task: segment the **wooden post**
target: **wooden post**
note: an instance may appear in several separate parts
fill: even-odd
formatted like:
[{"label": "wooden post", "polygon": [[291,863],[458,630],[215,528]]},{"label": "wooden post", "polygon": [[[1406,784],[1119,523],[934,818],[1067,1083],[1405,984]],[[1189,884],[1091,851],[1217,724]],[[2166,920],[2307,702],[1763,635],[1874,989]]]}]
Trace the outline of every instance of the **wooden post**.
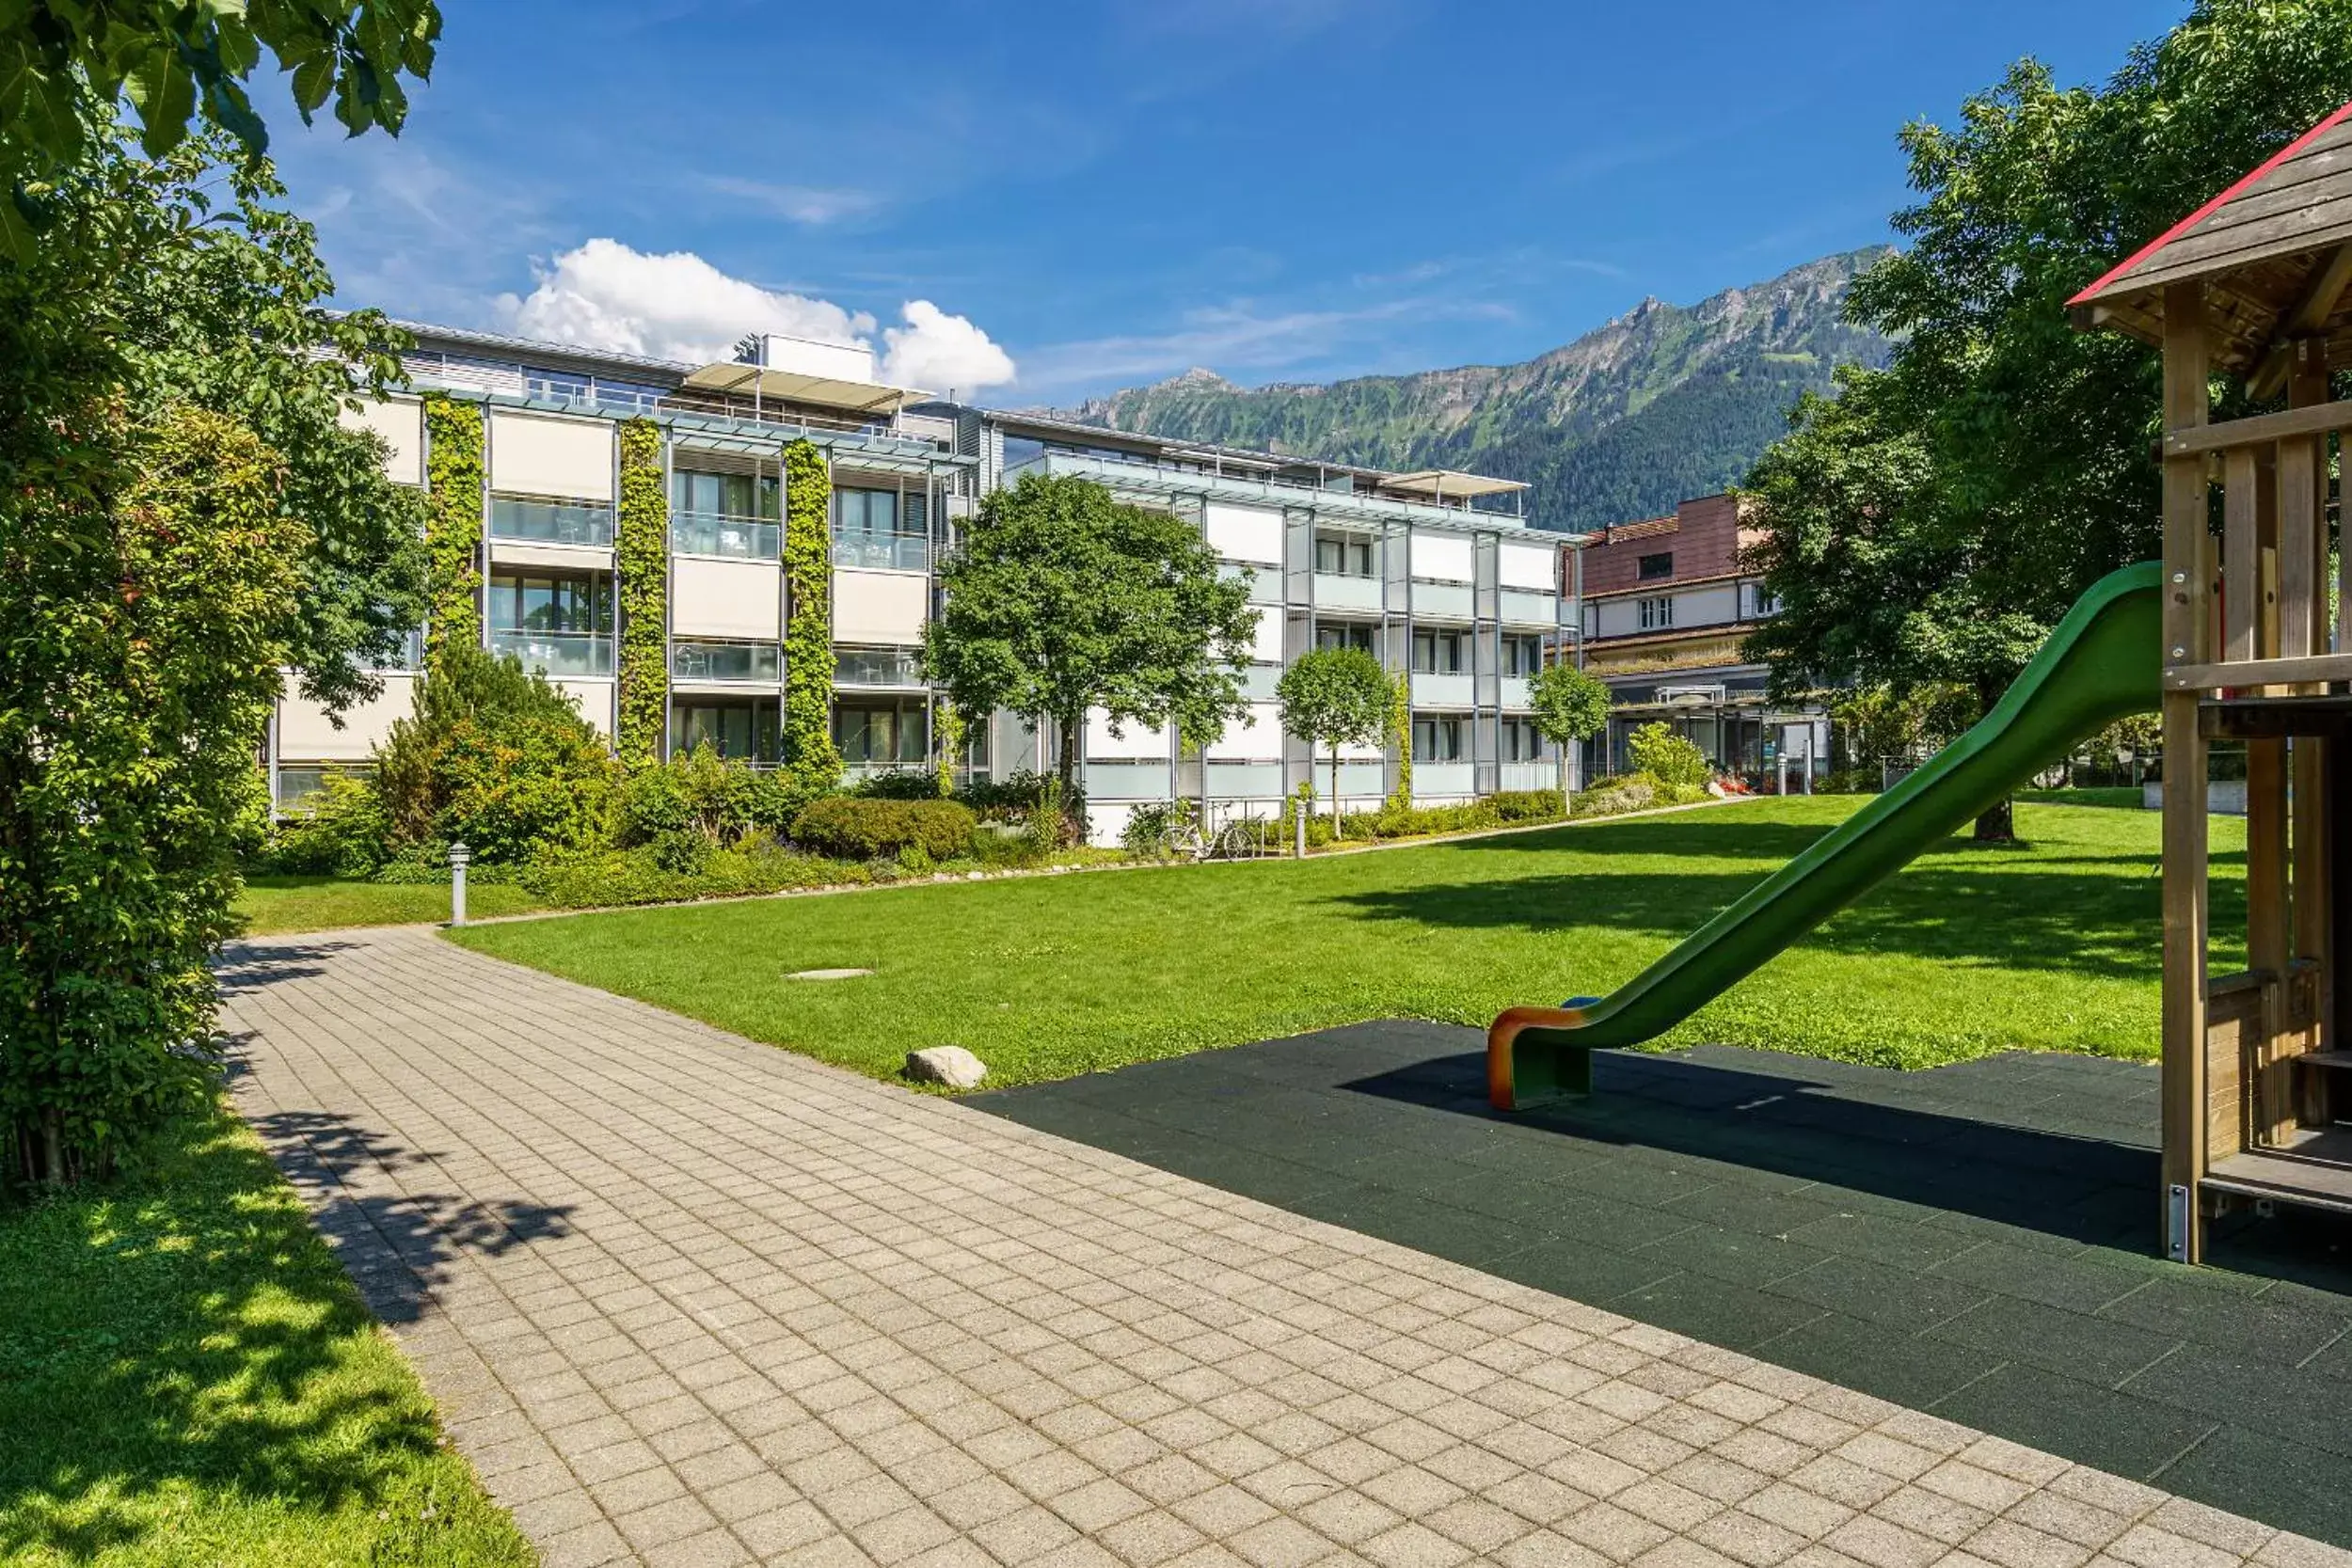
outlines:
[{"label": "wooden post", "polygon": [[[2248,1030],[2238,1075],[2241,1114],[2224,1120],[2217,1118],[2207,1157],[2217,1160],[2243,1148],[2272,1143],[2294,1119],[2292,1069],[2280,1060],[2289,1026],[2287,989],[2289,957],[2288,801],[2286,749],[2283,739],[2247,741],[2248,929],[2249,969],[2262,975],[2258,1007]],[[2277,657],[2280,629],[2279,471],[2275,447],[2231,453],[2228,527],[2233,531],[2249,522],[2253,540],[2252,658]],[[2251,516],[2240,516],[2237,458],[2252,460]]]},{"label": "wooden post", "polygon": [[[2161,700],[2164,738],[2162,1091],[2164,1222],[2168,1256],[2185,1263],[2201,1260],[2203,1234],[2198,1185],[2207,1167],[2205,969],[2207,902],[2206,743],[2198,730],[2199,692],[2167,692]],[[2203,661],[2208,641],[2207,486],[2204,460],[2199,455],[2166,459],[2163,482],[2164,588],[2162,660],[2167,667]],[[2168,431],[2208,423],[2210,413],[2203,287],[2193,282],[2169,285],[2164,295],[2163,421]]]},{"label": "wooden post", "polygon": [[[2293,1051],[2336,1048],[2340,1038],[2333,1031],[2335,966],[2330,960],[2330,869],[2328,742],[2307,735],[2292,741],[2290,847],[2291,913],[2290,953],[2314,968],[2297,990]],[[2280,443],[2280,657],[2327,652],[2328,637],[2325,496],[2328,467],[2325,437],[2304,437]],[[2313,406],[2330,400],[2324,340],[2305,337],[2294,342],[2286,384],[2291,407]],[[2306,1072],[2293,1119],[2307,1124],[2325,1123],[2324,1074]],[[2297,688],[2306,694],[2325,691],[2323,684]],[[2352,259],[2352,245],[2339,254]]]}]

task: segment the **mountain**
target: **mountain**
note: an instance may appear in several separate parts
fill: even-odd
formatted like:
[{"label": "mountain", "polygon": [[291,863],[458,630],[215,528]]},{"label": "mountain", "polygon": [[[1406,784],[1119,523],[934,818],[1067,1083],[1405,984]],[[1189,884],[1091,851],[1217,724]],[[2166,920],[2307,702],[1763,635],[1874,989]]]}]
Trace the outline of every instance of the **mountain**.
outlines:
[{"label": "mountain", "polygon": [[1766,446],[1786,430],[1786,411],[1803,389],[1825,390],[1838,363],[1883,364],[1889,341],[1841,320],[1842,302],[1855,275],[1888,252],[1882,246],[1818,259],[1754,286],[1730,289],[1686,309],[1652,298],[1577,341],[1524,362],[1245,389],[1204,369],[1089,401],[1062,417],[1114,429],[1393,468],[1442,467],[1529,482],[1531,517],[1542,527],[1581,530],[1669,513],[1680,499],[1716,492],[1738,481]]}]

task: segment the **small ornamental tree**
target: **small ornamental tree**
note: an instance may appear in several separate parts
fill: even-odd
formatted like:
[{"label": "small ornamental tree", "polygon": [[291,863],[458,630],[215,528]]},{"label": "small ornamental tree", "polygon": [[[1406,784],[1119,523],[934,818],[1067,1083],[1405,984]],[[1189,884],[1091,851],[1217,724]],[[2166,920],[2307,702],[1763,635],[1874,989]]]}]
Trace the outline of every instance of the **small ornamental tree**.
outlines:
[{"label": "small ornamental tree", "polygon": [[1221,577],[1215,554],[1189,522],[1165,513],[1116,501],[1105,487],[1084,479],[1031,475],[987,497],[941,567],[946,607],[927,628],[926,667],[962,714],[977,716],[1003,709],[1050,718],[1060,731],[1057,776],[1063,800],[1075,799],[1077,750],[1090,710],[1102,709],[1114,725],[1174,723],[1184,743],[1204,746],[1245,709],[1238,673],[1248,663],[1257,612],[1248,605],[1246,585]]},{"label": "small ornamental tree", "polygon": [[1634,730],[1628,742],[1629,754],[1637,771],[1671,789],[1695,789],[1704,787],[1712,776],[1712,765],[1700,747],[1661,721],[1653,721]]},{"label": "small ornamental tree", "polygon": [[1564,814],[1568,811],[1570,800],[1568,750],[1605,730],[1612,703],[1611,692],[1604,683],[1565,660],[1558,660],[1540,669],[1529,681],[1529,700],[1536,731],[1559,749],[1558,773]]},{"label": "small ornamental tree", "polygon": [[1375,657],[1359,648],[1329,648],[1305,654],[1285,670],[1276,689],[1284,731],[1307,742],[1311,750],[1318,745],[1328,749],[1332,780],[1331,807],[1335,836],[1342,819],[1339,782],[1340,752],[1343,746],[1368,744],[1380,736],[1391,709],[1393,687]]}]

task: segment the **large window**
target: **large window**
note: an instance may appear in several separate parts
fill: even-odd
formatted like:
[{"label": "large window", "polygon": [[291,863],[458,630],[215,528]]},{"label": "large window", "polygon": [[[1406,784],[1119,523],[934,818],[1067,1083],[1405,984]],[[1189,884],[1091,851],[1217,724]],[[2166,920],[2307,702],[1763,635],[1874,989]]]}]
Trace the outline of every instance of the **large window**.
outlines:
[{"label": "large window", "polygon": [[1637,578],[1643,582],[1670,578],[1674,574],[1674,556],[1672,551],[1641,555],[1637,562]]},{"label": "large window", "polygon": [[837,706],[834,715],[834,740],[845,763],[854,768],[906,767],[922,764],[929,754],[927,715],[922,706],[844,705]]},{"label": "large window", "polygon": [[671,739],[673,753],[689,753],[707,742],[723,757],[772,762],[778,755],[779,718],[777,704],[772,698],[760,703],[681,701],[674,705]]},{"label": "large window", "polygon": [[1542,756],[1542,742],[1540,735],[1532,720],[1505,718],[1501,721],[1499,733],[1500,760],[1508,763],[1539,761]]},{"label": "large window", "polygon": [[610,576],[556,577],[497,573],[491,578],[487,592],[486,615],[491,629],[570,633],[609,633],[612,628],[612,587]]},{"label": "large window", "polygon": [[1370,624],[1321,623],[1316,626],[1315,644],[1317,650],[1354,649],[1377,655],[1377,628]]},{"label": "large window", "polygon": [[1377,556],[1375,543],[1368,539],[1341,535],[1319,535],[1315,541],[1315,571],[1320,574],[1365,578],[1377,576]]},{"label": "large window", "polygon": [[1419,673],[1461,673],[1467,670],[1465,635],[1455,631],[1415,631],[1412,641],[1412,671]]},{"label": "large window", "polygon": [[1417,718],[1412,724],[1412,756],[1416,763],[1448,763],[1461,760],[1464,755],[1464,720],[1454,717]]},{"label": "large window", "polygon": [[1539,636],[1525,634],[1505,634],[1500,639],[1501,674],[1513,677],[1529,677],[1540,671],[1543,661],[1543,639]]},{"label": "large window", "polygon": [[1673,626],[1674,599],[1668,596],[1640,598],[1637,602],[1639,628],[1643,630],[1666,629]]},{"label": "large window", "polygon": [[777,560],[781,548],[780,491],[777,476],[681,469],[672,475],[671,545],[677,552],[762,560]]},{"label": "large window", "polygon": [[611,547],[614,535],[614,510],[608,505],[566,500],[495,496],[490,500],[489,532],[493,538],[600,547]]},{"label": "large window", "polygon": [[833,494],[834,560],[839,566],[924,571],[929,565],[928,522],[923,493],[892,490],[842,488]]}]

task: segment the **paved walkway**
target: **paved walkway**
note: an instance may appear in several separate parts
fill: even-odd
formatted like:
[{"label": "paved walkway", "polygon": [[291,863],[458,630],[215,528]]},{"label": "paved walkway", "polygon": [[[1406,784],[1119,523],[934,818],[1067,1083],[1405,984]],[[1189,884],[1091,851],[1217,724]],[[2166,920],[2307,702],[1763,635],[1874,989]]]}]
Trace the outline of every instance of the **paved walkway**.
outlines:
[{"label": "paved walkway", "polygon": [[496,962],[414,930],[257,941],[229,955],[227,1026],[243,1039],[237,1097],[437,1398],[453,1439],[555,1567],[594,1563],[1183,1564],[1738,1568],[2105,1568],[2352,1567],[2351,1555],[1815,1379],[1011,1124],[972,1109],[860,1079],[640,1005]]}]

